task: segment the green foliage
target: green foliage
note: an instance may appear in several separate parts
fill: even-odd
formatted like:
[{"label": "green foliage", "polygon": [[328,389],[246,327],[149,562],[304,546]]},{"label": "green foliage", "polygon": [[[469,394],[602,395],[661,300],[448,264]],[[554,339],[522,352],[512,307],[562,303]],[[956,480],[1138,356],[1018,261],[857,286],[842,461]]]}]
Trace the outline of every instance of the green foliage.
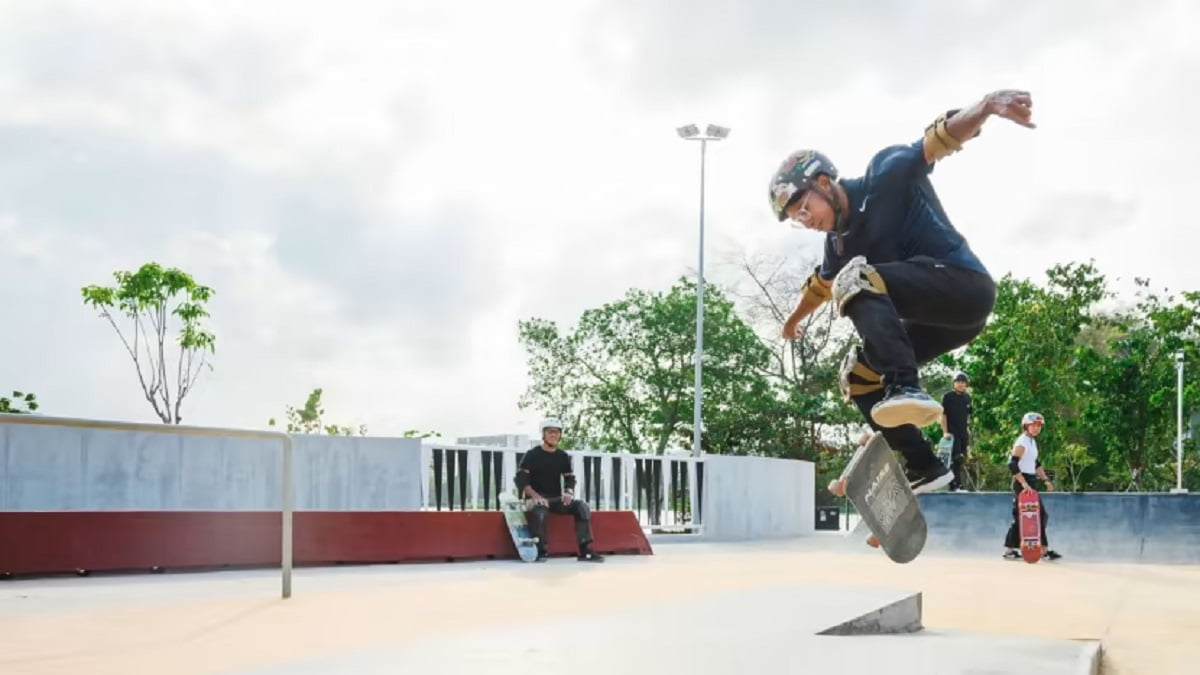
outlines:
[{"label": "green foliage", "polygon": [[[935,398],[951,388],[952,373],[960,368],[970,374],[974,407],[966,482],[978,489],[1008,490],[1007,462],[1025,411],[1040,411],[1048,420],[1038,444],[1060,490],[1164,490],[1175,486],[1176,351],[1195,364],[1200,356],[1200,292],[1153,293],[1146,279],[1138,279],[1134,301],[1120,304],[1103,274],[1090,262],[1054,265],[1040,282],[1006,276],[998,282],[997,302],[987,329],[971,344],[922,367],[922,384]],[[839,362],[857,340],[847,321],[838,321],[829,304],[806,319],[804,340],[783,341],[778,334],[812,266],[762,258],[741,263],[740,283],[706,292],[703,446],[706,453],[757,454],[814,460],[819,489],[840,472],[866,427],[857,409],[841,400],[836,384]],[[695,307],[695,286],[683,279],[664,294],[631,290],[621,300],[584,312],[575,330],[564,334],[554,323],[536,318],[520,322],[520,339],[528,354],[532,382],[520,404],[565,416],[572,431],[564,441],[579,447],[659,452],[674,445],[690,448]],[[1200,463],[1191,440],[1185,440],[1184,487],[1200,488]],[[1185,418],[1200,393],[1200,368],[1185,369]],[[939,441],[943,430],[936,424],[922,430],[932,444]]]},{"label": "green foliage", "polygon": [[[1196,335],[1200,319],[1200,293],[1183,293],[1181,302],[1148,292],[1149,282],[1139,278],[1135,305],[1129,309],[1100,309],[1100,302],[1114,297],[1104,276],[1090,263],[1057,265],[1048,270],[1046,286],[1006,277],[999,282],[994,318],[985,332],[963,351],[959,364],[971,374],[974,399],[973,450],[992,465],[1003,465],[1020,430],[1020,416],[1030,410],[1044,413],[1048,422],[1038,441],[1046,464],[1057,474],[1060,489],[1083,490],[1167,489],[1173,487],[1176,390],[1174,352],[1183,351],[1191,362],[1197,355]],[[1003,489],[1008,480],[1004,472],[988,472],[987,489]],[[1200,380],[1190,374],[1185,387],[1185,399],[1194,401]]]},{"label": "green foliage", "polygon": [[[1093,322],[1088,309],[1106,296],[1103,277],[1090,265],[1055,266],[1048,272],[1049,282],[1046,288],[1007,276],[998,281],[995,311],[987,329],[967,347],[959,365],[970,374],[974,408],[972,427],[972,452],[981,454],[991,463],[1005,464],[1020,430],[1020,418],[1027,411],[1041,412],[1048,420],[1038,445],[1045,448],[1047,456],[1074,437],[1079,425],[1078,399],[1083,383],[1077,375],[1080,357],[1076,344],[1083,328]],[[980,487],[1003,490],[1003,485],[986,484]]]},{"label": "green foliage", "polygon": [[424,432],[414,429],[410,429],[404,431],[401,435],[402,438],[418,438],[422,439],[431,438],[439,438],[443,435],[439,432],[434,432],[432,431]]},{"label": "green foliage", "polygon": [[[1087,474],[1092,482],[1106,489],[1165,489],[1174,485],[1177,390],[1175,352],[1184,352],[1186,362],[1196,363],[1197,349],[1196,336],[1200,321],[1200,294],[1184,292],[1182,302],[1176,302],[1174,296],[1164,299],[1148,290],[1150,282],[1137,278],[1136,303],[1132,311],[1105,316],[1104,326],[1108,334],[1105,343],[1087,351],[1080,375],[1092,392],[1082,403],[1083,439],[1097,457],[1097,466]],[[1200,381],[1185,367],[1184,400],[1194,401]]]},{"label": "green foliage", "polygon": [[[215,336],[204,327],[204,319],[208,318],[207,304],[214,293],[213,289],[196,283],[191,276],[175,268],[164,268],[156,263],[147,263],[135,272],[118,271],[113,274],[116,284],[112,286],[89,285],[81,289],[84,302],[92,307],[113,326],[134,363],[144,396],[164,424],[181,423],[181,403],[195,385],[201,369],[208,365],[205,358],[215,352]],[[168,341],[172,341],[179,347],[174,372],[175,387],[173,395],[169,381]],[[129,336],[118,326],[115,315],[127,317],[132,323]],[[170,339],[168,325],[172,316],[181,324],[178,333]]]},{"label": "green foliage", "polygon": [[[694,370],[695,284],[682,278],[664,294],[632,289],[621,299],[583,313],[575,330],[564,335],[553,322],[536,318],[519,322],[519,338],[528,353],[531,383],[519,405],[555,411],[570,422],[569,444],[597,449],[639,451],[661,454],[670,446],[691,447]],[[704,355],[705,426],[702,441],[708,452],[759,452],[763,450],[752,430],[763,420],[754,416],[770,399],[771,389],[763,374],[769,363],[769,355],[718,288],[708,287],[705,298]]]},{"label": "green foliage", "polygon": [[764,437],[763,444],[772,456],[817,461],[819,472],[839,473],[858,440],[858,430],[865,428],[865,423],[856,407],[843,401],[837,383],[840,364],[855,342],[854,330],[846,323],[839,323],[833,304],[828,303],[803,321],[804,337],[798,341],[781,339],[782,327],[800,295],[803,283],[816,264],[811,260],[790,260],[785,256],[760,256],[740,261],[741,282],[734,285],[733,293],[738,297],[742,314],[754,329],[759,342],[770,354],[770,366],[764,374],[773,393],[754,417],[759,424],[755,432]]},{"label": "green foliage", "polygon": [[40,407],[35,394],[18,391],[14,390],[11,397],[0,397],[0,413],[21,414],[27,414],[35,412]]},{"label": "green foliage", "polygon": [[[325,412],[321,399],[323,394],[323,388],[315,388],[308,396],[303,407],[298,409],[292,406],[287,406],[285,414],[287,419],[286,432],[292,434],[318,434],[322,432],[328,435],[335,435],[352,436],[356,433],[361,436],[366,436],[367,432],[365,425],[359,425],[357,430],[347,426],[332,424],[326,424],[322,419]],[[276,420],[271,417],[268,421],[269,426],[276,427]]]}]

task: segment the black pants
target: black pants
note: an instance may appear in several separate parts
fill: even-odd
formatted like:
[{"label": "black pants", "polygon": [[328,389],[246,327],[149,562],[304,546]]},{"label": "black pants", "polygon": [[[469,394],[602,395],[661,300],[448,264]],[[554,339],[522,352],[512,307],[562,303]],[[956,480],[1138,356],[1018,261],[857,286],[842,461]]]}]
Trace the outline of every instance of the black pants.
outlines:
[{"label": "black pants", "polygon": [[965,432],[952,432],[953,445],[951,453],[951,469],[954,475],[954,478],[948,487],[952,490],[961,489],[964,469],[963,466],[966,458],[969,435]]},{"label": "black pants", "polygon": [[[1013,479],[1012,484],[1013,493],[1012,520],[1005,539],[1005,547],[1012,549],[1020,549],[1020,533],[1019,524],[1018,497],[1022,489],[1021,484]],[[1045,487],[1038,482],[1035,474],[1023,474],[1030,485],[1039,491],[1038,500],[1041,528],[1041,545],[1048,548],[1047,528],[1048,518],[1048,513],[1042,501],[1040,492]]]},{"label": "black pants", "polygon": [[[932,258],[922,256],[903,261],[872,264],[888,287],[885,295],[865,291],[859,292],[845,306],[845,314],[851,319],[862,341],[860,355],[864,365],[882,375],[884,384],[918,385],[918,366],[968,343],[982,331],[995,304],[996,286],[990,275],[938,262]],[[910,470],[924,470],[938,461],[929,443],[915,425],[886,428],[879,427],[871,416],[871,408],[884,397],[884,389],[853,397],[856,404],[872,428],[882,432],[891,447],[902,453]]]},{"label": "black pants", "polygon": [[546,544],[547,518],[550,513],[574,516],[576,537],[580,553],[585,552],[593,541],[590,520],[590,508],[587,503],[580,499],[572,499],[568,505],[564,506],[560,498],[548,499],[549,507],[536,505],[527,513],[527,519],[532,535],[539,538],[537,546],[540,554],[547,554]]}]

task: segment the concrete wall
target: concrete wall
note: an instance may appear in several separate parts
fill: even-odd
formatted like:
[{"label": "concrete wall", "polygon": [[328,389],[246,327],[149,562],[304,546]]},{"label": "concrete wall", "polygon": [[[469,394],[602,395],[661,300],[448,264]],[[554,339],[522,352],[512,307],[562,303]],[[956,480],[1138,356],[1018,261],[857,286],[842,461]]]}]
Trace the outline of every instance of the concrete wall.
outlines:
[{"label": "concrete wall", "polygon": [[[1042,498],[1049,516],[1047,532],[1049,545],[1070,560],[1119,562],[1178,563],[1200,564],[1200,494],[1130,493],[1043,493]],[[1011,521],[1012,497],[1011,493],[938,493],[919,496],[929,527],[927,549],[951,553],[978,554],[1000,556],[1004,550],[1004,538]]]},{"label": "concrete wall", "polygon": [[[79,510],[274,510],[280,508],[282,492],[281,469],[282,446],[278,441],[47,426],[0,425],[0,511]],[[296,510],[417,510],[421,507],[419,439],[364,438],[294,435],[295,503]]]},{"label": "concrete wall", "polygon": [[814,464],[806,461],[754,457],[705,455],[704,538],[718,540],[768,539],[812,534],[815,529],[814,488]]},{"label": "concrete wall", "polygon": [[[223,510],[277,510],[281,504],[281,445],[278,440],[199,436],[179,432],[104,430],[54,425],[33,426],[0,424],[0,511]],[[413,511],[422,509],[422,445],[419,439],[368,438],[295,435],[294,442],[295,509],[300,510]],[[718,455],[705,457],[704,537],[723,541],[808,535],[814,531],[813,466],[810,462],[766,458]]]}]

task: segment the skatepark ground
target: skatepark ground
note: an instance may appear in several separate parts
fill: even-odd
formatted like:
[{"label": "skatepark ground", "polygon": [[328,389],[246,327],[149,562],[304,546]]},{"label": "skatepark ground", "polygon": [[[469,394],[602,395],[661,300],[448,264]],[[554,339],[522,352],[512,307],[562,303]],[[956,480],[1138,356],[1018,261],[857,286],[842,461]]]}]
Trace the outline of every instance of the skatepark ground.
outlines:
[{"label": "skatepark ground", "polygon": [[[552,667],[574,672],[730,672],[734,666],[798,673],[833,667],[841,672],[936,673],[1194,673],[1200,664],[1200,566],[1103,563],[1064,560],[1030,565],[990,556],[929,553],[904,566],[863,545],[860,534],[822,533],[802,538],[745,544],[655,541],[655,556],[617,556],[598,566],[560,557],[541,564],[500,561],[422,565],[355,566],[296,569],[293,598],[280,599],[278,569],[19,579],[0,582],[0,672],[11,674],[189,673],[524,672]],[[899,636],[820,637],[815,634],[837,622],[904,598],[918,610],[923,630]]]}]

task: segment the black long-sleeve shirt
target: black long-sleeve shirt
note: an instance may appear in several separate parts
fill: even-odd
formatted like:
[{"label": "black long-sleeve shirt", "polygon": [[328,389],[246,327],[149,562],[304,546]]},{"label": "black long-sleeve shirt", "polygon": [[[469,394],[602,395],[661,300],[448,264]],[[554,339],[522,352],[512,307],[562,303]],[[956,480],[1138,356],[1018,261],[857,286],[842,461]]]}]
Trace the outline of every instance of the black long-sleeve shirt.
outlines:
[{"label": "black long-sleeve shirt", "polygon": [[526,452],[521,461],[515,481],[520,490],[527,485],[544,498],[561,497],[563,484],[568,489],[574,490],[576,481],[573,471],[571,456],[562,450],[547,451],[540,444]]}]

